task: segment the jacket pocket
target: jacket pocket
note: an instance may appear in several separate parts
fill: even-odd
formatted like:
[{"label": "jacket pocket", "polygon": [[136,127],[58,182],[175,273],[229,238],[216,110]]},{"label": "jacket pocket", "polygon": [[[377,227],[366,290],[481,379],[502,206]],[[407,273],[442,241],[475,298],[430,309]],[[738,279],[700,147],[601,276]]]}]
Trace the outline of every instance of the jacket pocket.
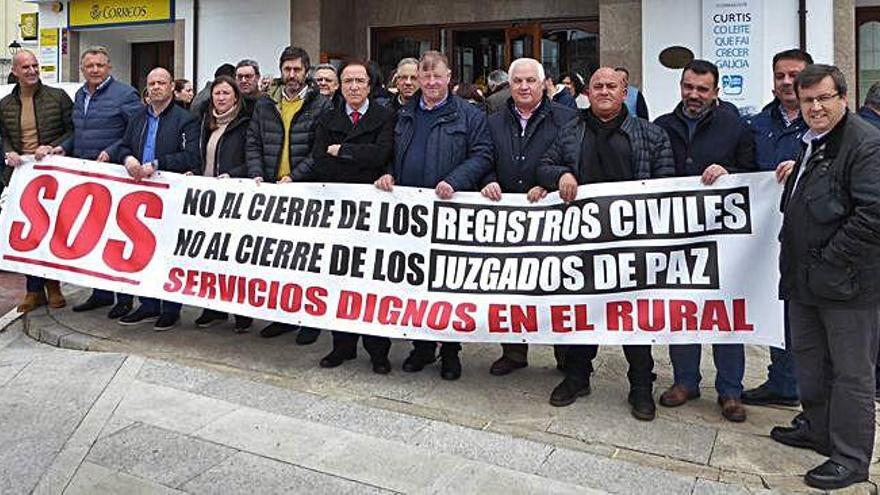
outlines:
[{"label": "jacket pocket", "polygon": [[813,294],[821,298],[836,301],[849,301],[858,295],[859,287],[855,272],[850,265],[842,266],[835,266],[821,260],[816,260],[809,265],[807,272],[807,286]]}]

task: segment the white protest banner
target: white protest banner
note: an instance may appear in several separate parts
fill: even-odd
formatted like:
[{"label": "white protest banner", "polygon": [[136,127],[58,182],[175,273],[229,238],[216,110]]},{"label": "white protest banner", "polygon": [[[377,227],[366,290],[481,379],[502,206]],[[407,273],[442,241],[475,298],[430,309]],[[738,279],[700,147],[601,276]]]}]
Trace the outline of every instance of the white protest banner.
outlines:
[{"label": "white protest banner", "polygon": [[389,337],[473,342],[588,343],[756,343],[783,346],[782,304],[776,299],[780,192],[771,172],[721,177],[715,186],[702,186],[697,177],[581,186],[576,201],[565,205],[555,193],[535,205],[512,193],[495,204],[476,193],[456,193],[453,201],[438,200],[432,190],[399,187],[389,194],[368,185],[318,184],[257,184],[247,179],[218,179],[161,173],[140,182],[127,177],[123,167],[51,156],[41,163],[26,163],[13,174],[10,197],[0,218],[0,268],[113,291],[153,297],[260,318]]}]

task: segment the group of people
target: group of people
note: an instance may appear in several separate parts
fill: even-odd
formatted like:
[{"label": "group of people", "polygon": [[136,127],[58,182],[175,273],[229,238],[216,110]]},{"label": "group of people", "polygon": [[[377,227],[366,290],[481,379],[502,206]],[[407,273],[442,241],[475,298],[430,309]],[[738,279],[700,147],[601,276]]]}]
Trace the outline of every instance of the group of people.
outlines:
[{"label": "group of people", "polygon": [[[144,178],[158,170],[222,178],[248,178],[258,182],[334,182],[371,184],[387,192],[400,185],[432,189],[440,199],[451,199],[460,191],[478,191],[493,201],[513,192],[537,203],[555,190],[563,201],[575,201],[580,184],[698,175],[707,186],[727,174],[771,169],[784,186],[780,297],[785,300],[787,349],[772,349],[768,380],[755,389],[743,391],[744,347],[739,344],[713,344],[717,398],[722,417],[737,423],[747,420],[744,404],[804,406],[790,426],[773,428],[772,438],[787,445],[816,450],[830,459],[805,475],[808,485],[835,489],[867,478],[874,437],[874,377],[880,334],[880,153],[880,131],[847,109],[847,84],[837,67],[814,63],[807,53],[793,48],[773,57],[774,99],[757,115],[741,118],[735,106],[720,99],[718,67],[705,60],[693,60],[681,71],[680,101],[672,111],[649,123],[644,99],[630,84],[626,68],[599,67],[587,81],[563,81],[584,91],[560,89],[536,59],[513,60],[506,72],[489,74],[491,94],[481,106],[451,93],[449,61],[435,50],[401,60],[391,81],[394,92],[385,91],[370,63],[360,60],[314,66],[304,49],[287,46],[278,58],[281,77],[266,88],[254,60],[223,67],[197,96],[162,67],[147,75],[147,106],[135,89],[112,78],[108,50],[97,46],[81,53],[83,84],[72,102],[63,91],[40,84],[38,60],[26,50],[15,55],[13,70],[19,81],[14,91],[0,102],[0,124],[8,172],[21,163],[21,154],[58,154],[124,165],[131,177]],[[141,297],[135,309],[132,296],[96,290],[73,311],[111,307],[108,316],[127,326],[153,321],[155,330],[169,330],[180,320],[180,304]],[[564,380],[550,393],[550,404],[564,407],[589,394],[597,345],[568,345],[553,349]],[[642,421],[656,417],[652,347],[626,344],[631,413]],[[676,407],[700,397],[700,345],[671,345],[674,381],[658,398],[663,407]],[[402,370],[416,373],[440,359],[440,376],[449,381],[461,377],[460,343],[415,341]],[[21,311],[66,305],[58,283],[29,276]],[[359,334],[333,331],[331,351],[319,363],[330,369],[356,357]],[[489,370],[492,375],[505,375],[528,366],[528,345],[507,344]],[[389,338],[362,336],[375,373],[390,373]],[[315,343],[321,329],[275,322],[260,330],[268,338],[295,331],[298,345]],[[230,319],[228,315],[206,308],[194,323],[205,327]],[[233,316],[235,331],[246,332],[253,323],[249,317]],[[584,94],[589,105],[578,105],[574,97]]]}]

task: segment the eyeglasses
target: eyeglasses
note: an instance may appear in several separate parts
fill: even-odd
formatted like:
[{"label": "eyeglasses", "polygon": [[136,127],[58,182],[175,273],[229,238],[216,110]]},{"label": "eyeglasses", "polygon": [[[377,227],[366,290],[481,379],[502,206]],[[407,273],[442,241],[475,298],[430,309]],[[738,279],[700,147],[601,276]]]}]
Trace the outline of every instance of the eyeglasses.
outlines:
[{"label": "eyeglasses", "polygon": [[315,78],[315,81],[319,83],[330,83],[334,82],[334,79],[326,77],[319,77]]},{"label": "eyeglasses", "polygon": [[245,80],[254,79],[256,76],[256,74],[237,74],[235,79],[241,80]]},{"label": "eyeglasses", "polygon": [[832,94],[826,94],[815,97],[808,97],[800,98],[800,104],[805,107],[812,108],[817,102],[820,107],[824,107],[837,97],[840,96],[839,93],[834,93]]}]

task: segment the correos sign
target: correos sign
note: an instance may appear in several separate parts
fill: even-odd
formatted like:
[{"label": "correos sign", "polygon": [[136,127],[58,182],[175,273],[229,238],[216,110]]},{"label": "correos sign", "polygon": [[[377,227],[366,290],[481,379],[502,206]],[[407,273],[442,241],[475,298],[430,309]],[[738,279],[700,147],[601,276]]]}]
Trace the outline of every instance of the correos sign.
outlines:
[{"label": "correos sign", "polygon": [[74,29],[85,29],[93,27],[105,27],[119,25],[127,25],[143,23],[170,22],[174,20],[174,9],[173,0],[71,0],[69,4],[69,28]]}]

